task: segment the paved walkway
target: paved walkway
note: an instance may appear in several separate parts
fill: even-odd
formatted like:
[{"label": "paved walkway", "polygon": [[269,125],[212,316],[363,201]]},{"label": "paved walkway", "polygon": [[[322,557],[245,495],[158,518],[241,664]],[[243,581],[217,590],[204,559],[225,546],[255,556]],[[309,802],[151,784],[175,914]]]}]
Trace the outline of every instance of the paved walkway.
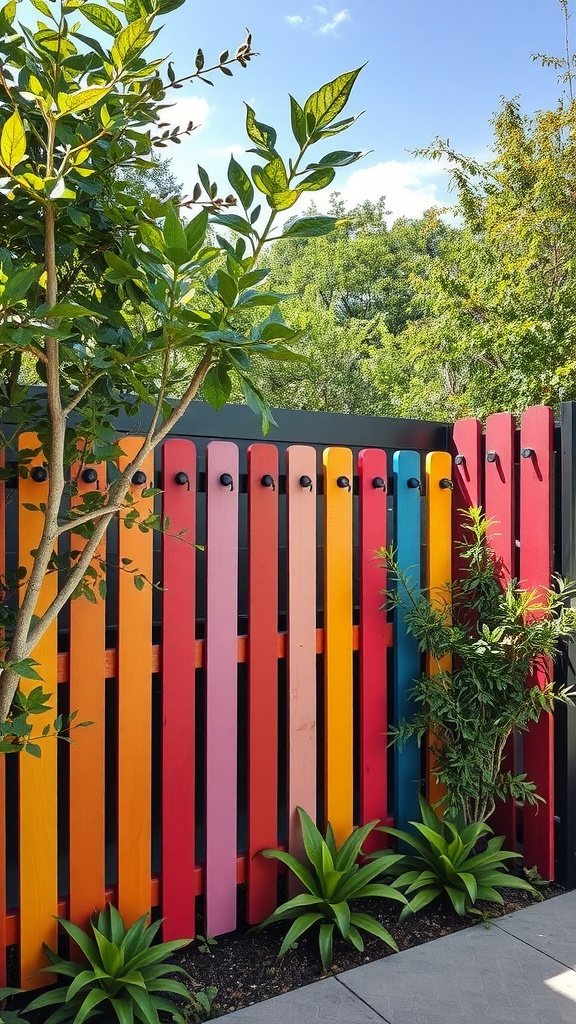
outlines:
[{"label": "paved walkway", "polygon": [[576,1024],[576,892],[571,892],[498,919],[487,928],[483,924],[411,949],[227,1015],[225,1024],[307,1024],[318,1021],[340,1024],[511,1024]]}]

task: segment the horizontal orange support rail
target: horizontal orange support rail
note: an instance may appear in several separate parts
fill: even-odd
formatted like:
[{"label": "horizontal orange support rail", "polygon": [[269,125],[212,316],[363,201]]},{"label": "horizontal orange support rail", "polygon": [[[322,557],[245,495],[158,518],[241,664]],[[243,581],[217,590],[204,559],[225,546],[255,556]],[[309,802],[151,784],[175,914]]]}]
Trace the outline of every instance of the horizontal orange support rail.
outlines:
[{"label": "horizontal orange support rail", "polygon": [[[58,683],[66,683],[69,678],[69,656],[67,652],[58,653]],[[117,673],[117,650],[112,648],[106,650],[106,678],[115,678]],[[239,636],[237,648],[237,663],[246,663],[248,659],[248,636]],[[152,670],[155,674],[160,671],[161,661],[161,650],[160,645],[154,645],[152,649]],[[204,640],[196,640],[196,659],[195,666],[198,670],[204,666]],[[286,633],[281,631],[278,635],[278,660],[286,659]],[[321,655],[324,651],[324,631],[321,627],[316,632],[316,653]],[[385,638],[386,646],[393,646],[392,624],[387,624]],[[355,626],[353,632],[353,650],[359,650],[359,627]]]}]

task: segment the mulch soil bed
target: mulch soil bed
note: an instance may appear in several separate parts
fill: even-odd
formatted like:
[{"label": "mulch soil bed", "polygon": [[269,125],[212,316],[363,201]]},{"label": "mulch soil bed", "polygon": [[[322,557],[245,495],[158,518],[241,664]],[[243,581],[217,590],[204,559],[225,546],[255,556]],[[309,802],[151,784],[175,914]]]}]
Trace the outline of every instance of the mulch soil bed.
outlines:
[{"label": "mulch soil bed", "polygon": [[[218,989],[217,1004],[222,1014],[251,1005],[319,980],[326,976],[322,968],[318,951],[317,930],[311,929],[282,960],[277,960],[277,953],[289,924],[284,923],[259,930],[242,927],[233,933],[218,938],[216,945],[210,947],[210,952],[200,952],[198,940],[174,958],[174,962],[185,968],[193,980],[192,990],[211,985]],[[477,915],[457,916],[449,903],[435,903],[402,924],[397,923],[401,907],[398,903],[377,899],[355,901],[353,909],[371,914],[389,930],[401,951],[480,923]],[[381,941],[363,933],[365,948],[362,953],[342,940],[335,939],[332,973],[340,973],[392,954],[392,950]],[[478,908],[495,918],[529,906],[536,901],[527,893],[513,889],[502,889],[505,905],[479,903]],[[552,884],[541,891],[545,899],[561,894],[564,890],[560,885]],[[239,921],[243,914],[243,893],[239,891]],[[287,897],[282,890],[279,894],[280,903]],[[279,883],[281,889],[285,883],[282,878]]]}]

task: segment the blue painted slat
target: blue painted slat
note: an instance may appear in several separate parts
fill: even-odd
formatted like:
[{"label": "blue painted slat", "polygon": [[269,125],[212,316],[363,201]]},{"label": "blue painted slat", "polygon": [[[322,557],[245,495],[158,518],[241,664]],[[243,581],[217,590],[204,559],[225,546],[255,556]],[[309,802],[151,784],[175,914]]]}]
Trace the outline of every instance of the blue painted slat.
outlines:
[{"label": "blue painted slat", "polygon": [[[407,486],[410,479],[421,480],[420,455],[415,451],[399,451],[393,457],[394,489],[394,544],[399,567],[407,578],[412,590],[419,594],[421,577],[421,488]],[[421,658],[416,641],[406,632],[403,608],[397,608],[394,614],[394,724],[413,716],[415,705],[411,692],[420,673]],[[409,821],[419,820],[418,791],[421,778],[421,765],[418,741],[414,738],[400,748],[394,747],[395,767],[395,826],[405,830]],[[407,595],[403,586],[398,582],[400,597]]]}]

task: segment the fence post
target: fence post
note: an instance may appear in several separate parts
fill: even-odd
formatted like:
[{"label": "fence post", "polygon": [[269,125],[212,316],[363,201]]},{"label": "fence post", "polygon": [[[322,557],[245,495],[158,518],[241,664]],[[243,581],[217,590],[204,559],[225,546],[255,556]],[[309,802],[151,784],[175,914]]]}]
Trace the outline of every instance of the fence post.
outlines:
[{"label": "fence post", "polygon": [[[576,706],[561,704],[556,709],[556,777],[557,781],[556,812],[560,817],[558,841],[559,880],[569,888],[576,887]],[[559,456],[560,482],[559,495],[561,522],[561,553],[560,573],[573,581],[576,577],[576,404],[571,402],[561,404],[560,423],[560,434],[561,444]],[[564,676],[563,681],[573,688],[576,684],[576,642],[568,645],[564,662]]]}]

